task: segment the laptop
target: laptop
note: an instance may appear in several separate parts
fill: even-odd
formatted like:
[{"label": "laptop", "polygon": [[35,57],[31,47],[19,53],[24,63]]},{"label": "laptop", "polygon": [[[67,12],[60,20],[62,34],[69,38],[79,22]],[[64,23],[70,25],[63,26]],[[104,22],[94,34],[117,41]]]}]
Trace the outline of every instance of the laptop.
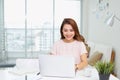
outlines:
[{"label": "laptop", "polygon": [[73,57],[68,56],[64,56],[50,55],[40,55],[39,58],[40,72],[41,76],[46,77],[54,77],[69,78],[74,78],[75,76],[75,61]]}]

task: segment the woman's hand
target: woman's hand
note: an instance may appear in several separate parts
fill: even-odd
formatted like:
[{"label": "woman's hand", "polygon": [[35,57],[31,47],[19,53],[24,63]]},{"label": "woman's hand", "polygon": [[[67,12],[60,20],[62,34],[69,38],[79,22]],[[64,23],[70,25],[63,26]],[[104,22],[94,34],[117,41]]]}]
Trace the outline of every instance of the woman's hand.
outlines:
[{"label": "woman's hand", "polygon": [[86,54],[82,54],[80,57],[81,61],[79,64],[75,64],[75,68],[76,70],[80,70],[87,66],[88,64],[87,59],[87,55]]},{"label": "woman's hand", "polygon": [[75,71],[79,70],[78,69],[78,64],[75,64]]}]

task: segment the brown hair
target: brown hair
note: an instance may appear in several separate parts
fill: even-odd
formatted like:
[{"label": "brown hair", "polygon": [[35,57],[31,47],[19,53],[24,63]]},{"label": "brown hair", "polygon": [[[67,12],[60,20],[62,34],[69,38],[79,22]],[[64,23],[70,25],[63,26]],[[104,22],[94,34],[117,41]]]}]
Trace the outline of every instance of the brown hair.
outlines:
[{"label": "brown hair", "polygon": [[60,31],[61,35],[61,39],[62,39],[66,38],[63,36],[63,31],[62,33],[63,27],[66,23],[67,24],[71,25],[75,33],[74,39],[80,41],[85,42],[85,40],[83,36],[81,35],[80,35],[77,24],[78,23],[74,22],[76,21],[70,18],[65,18],[62,23],[61,26]]}]

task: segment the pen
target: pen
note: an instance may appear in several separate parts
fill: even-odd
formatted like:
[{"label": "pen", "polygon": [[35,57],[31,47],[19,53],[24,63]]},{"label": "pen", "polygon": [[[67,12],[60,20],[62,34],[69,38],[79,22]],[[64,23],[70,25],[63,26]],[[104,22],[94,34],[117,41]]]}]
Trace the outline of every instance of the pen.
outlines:
[{"label": "pen", "polygon": [[41,73],[39,72],[36,74],[39,75]]}]

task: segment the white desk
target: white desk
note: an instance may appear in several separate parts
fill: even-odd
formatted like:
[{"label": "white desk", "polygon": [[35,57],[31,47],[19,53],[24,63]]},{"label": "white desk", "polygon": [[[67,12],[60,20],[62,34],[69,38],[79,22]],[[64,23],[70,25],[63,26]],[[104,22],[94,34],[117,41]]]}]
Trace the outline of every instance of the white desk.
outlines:
[{"label": "white desk", "polygon": [[[85,70],[81,71],[78,71],[75,78],[64,78],[50,77],[41,77],[41,79],[39,79],[37,78],[37,80],[99,80],[99,79],[96,69],[92,68],[91,69],[90,75],[91,76],[87,77],[88,74],[86,74]],[[25,80],[25,75],[20,75],[14,74],[9,72],[9,69],[4,69],[6,70],[0,70],[0,76],[1,80]],[[27,80],[36,80],[36,78],[37,76],[35,72],[34,74],[27,74]],[[112,75],[110,75],[110,80],[120,80]]]}]

